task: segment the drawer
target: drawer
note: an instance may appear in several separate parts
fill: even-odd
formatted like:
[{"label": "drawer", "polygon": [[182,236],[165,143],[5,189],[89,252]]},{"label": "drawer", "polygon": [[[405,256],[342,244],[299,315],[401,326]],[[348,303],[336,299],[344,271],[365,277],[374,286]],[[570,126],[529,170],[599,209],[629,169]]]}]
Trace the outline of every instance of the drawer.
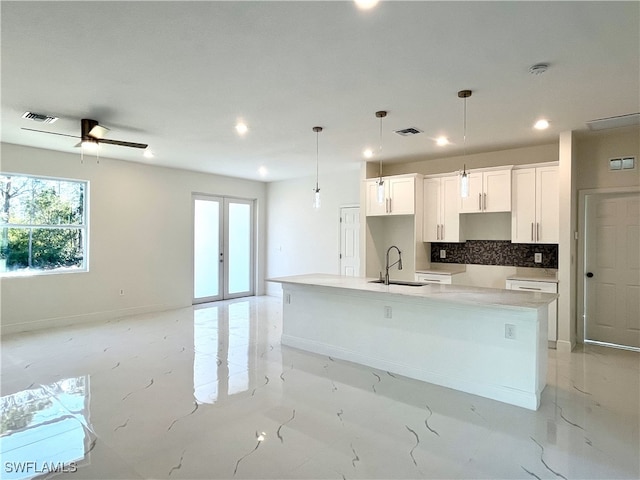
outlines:
[{"label": "drawer", "polygon": [[520,280],[506,280],[506,289],[528,291],[540,292],[547,293],[557,293],[557,283],[553,282],[536,281]]},{"label": "drawer", "polygon": [[419,273],[415,275],[415,279],[417,282],[430,283],[448,284],[452,284],[452,275],[428,274],[423,273]]}]

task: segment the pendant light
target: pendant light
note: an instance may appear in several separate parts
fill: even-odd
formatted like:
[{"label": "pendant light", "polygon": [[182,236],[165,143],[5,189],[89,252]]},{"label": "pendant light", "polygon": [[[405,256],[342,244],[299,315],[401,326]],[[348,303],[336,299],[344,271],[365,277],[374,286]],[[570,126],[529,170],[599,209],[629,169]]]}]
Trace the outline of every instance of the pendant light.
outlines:
[{"label": "pendant light", "polygon": [[375,116],[380,119],[380,133],[379,150],[378,154],[379,158],[379,178],[377,182],[377,200],[379,204],[385,203],[385,190],[384,181],[382,177],[382,154],[383,122],[383,118],[386,117],[387,113],[386,111],[376,111]]},{"label": "pendant light", "polygon": [[314,190],[313,207],[315,209],[319,209],[321,205],[319,182],[319,134],[324,128],[317,126],[312,128],[316,135],[316,185]]},{"label": "pendant light", "polygon": [[[472,90],[462,90],[458,92],[458,97],[464,99],[463,127],[463,135],[464,157],[466,157],[466,127],[467,115],[466,104],[467,98],[472,95]],[[462,198],[467,198],[469,195],[469,179],[468,175],[466,171],[466,164],[464,164],[463,171],[461,175],[460,184],[460,194]]]}]

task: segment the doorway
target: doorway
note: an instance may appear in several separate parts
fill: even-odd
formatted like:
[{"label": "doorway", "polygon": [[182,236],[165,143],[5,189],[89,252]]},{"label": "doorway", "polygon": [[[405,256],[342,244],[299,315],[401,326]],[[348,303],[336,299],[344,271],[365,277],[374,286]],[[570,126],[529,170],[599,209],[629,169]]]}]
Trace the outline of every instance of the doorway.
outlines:
[{"label": "doorway", "polygon": [[584,339],[585,343],[592,343],[640,351],[640,192],[636,191],[619,192],[586,193],[583,200],[584,212],[584,241],[583,264],[581,270],[583,277]]},{"label": "doorway", "polygon": [[194,228],[193,267],[194,275],[193,300],[195,304],[254,295],[254,241],[254,200],[202,195],[193,195],[193,222]]}]

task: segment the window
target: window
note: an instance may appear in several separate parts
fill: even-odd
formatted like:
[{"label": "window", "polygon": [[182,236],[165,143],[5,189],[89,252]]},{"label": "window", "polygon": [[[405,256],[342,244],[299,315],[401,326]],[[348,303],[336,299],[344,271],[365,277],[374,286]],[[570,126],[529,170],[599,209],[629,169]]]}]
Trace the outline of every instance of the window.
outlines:
[{"label": "window", "polygon": [[86,211],[88,182],[53,178],[37,177],[4,173],[0,175],[0,276],[12,276],[56,272],[87,271],[87,230]]}]

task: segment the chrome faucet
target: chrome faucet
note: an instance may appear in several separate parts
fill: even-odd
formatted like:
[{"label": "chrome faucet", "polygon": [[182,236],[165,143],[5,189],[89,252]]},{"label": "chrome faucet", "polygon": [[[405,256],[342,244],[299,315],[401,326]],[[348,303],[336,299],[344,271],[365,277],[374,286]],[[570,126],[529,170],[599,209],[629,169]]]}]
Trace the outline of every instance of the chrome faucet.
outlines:
[{"label": "chrome faucet", "polygon": [[[386,253],[386,260],[385,273],[384,284],[389,286],[389,268],[395,265],[398,264],[398,270],[402,270],[402,262],[401,251],[397,246],[393,245],[389,247]],[[399,257],[397,261],[390,265],[389,262],[389,255],[390,251],[395,248],[398,253],[398,257]]]}]

